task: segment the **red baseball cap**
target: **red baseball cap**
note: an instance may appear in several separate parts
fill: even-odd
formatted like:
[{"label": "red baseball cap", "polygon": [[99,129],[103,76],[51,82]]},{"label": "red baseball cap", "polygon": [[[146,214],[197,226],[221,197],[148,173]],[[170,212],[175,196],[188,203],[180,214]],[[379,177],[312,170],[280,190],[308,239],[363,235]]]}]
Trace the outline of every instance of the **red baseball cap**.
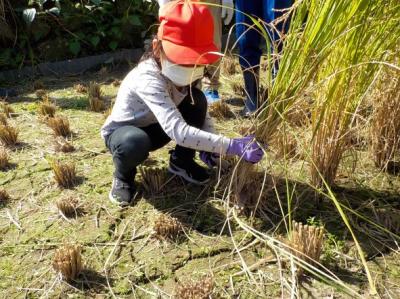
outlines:
[{"label": "red baseball cap", "polygon": [[184,0],[170,2],[163,6],[159,14],[159,18],[161,22],[158,31],[158,38],[162,43],[163,49],[168,59],[174,63],[184,65],[211,64],[217,61],[220,57],[217,46],[214,43],[214,25],[213,18],[207,6],[196,1]]}]

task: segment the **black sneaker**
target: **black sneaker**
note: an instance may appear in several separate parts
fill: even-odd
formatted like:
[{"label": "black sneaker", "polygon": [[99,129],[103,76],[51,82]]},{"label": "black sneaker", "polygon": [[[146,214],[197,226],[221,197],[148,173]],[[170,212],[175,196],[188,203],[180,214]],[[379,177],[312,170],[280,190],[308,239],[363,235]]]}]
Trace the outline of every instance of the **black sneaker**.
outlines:
[{"label": "black sneaker", "polygon": [[121,206],[126,206],[130,205],[131,202],[135,192],[134,187],[124,182],[119,179],[114,177],[112,185],[112,188],[109,194],[109,198],[112,202],[120,205]]},{"label": "black sneaker", "polygon": [[174,151],[171,151],[170,160],[168,171],[183,178],[187,181],[194,184],[199,185],[203,185],[207,183],[210,179],[207,169],[203,167],[198,164],[192,159],[181,159],[176,156]]}]

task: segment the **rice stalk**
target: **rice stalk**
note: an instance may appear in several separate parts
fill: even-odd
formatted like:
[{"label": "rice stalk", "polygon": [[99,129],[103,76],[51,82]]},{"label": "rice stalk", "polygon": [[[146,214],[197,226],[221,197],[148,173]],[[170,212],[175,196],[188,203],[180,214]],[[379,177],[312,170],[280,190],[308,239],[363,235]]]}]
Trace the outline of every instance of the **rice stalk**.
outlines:
[{"label": "rice stalk", "polygon": [[101,89],[100,85],[94,82],[90,82],[88,89],[88,91],[89,109],[92,111],[97,112],[103,111],[105,108],[105,104],[101,90]]},{"label": "rice stalk", "polygon": [[223,58],[220,65],[222,74],[226,75],[227,76],[231,76],[240,73],[240,67],[238,63],[235,58],[235,57],[225,55]]},{"label": "rice stalk", "polygon": [[62,188],[71,188],[75,186],[77,182],[77,177],[75,163],[71,162],[62,162],[58,160],[53,160],[49,162],[51,168],[53,172],[54,178],[58,186]]},{"label": "rice stalk", "polygon": [[5,126],[9,125],[8,124],[8,120],[6,119],[8,119],[5,113],[0,113],[0,124],[1,124]]},{"label": "rice stalk", "polygon": [[9,161],[9,156],[8,152],[6,148],[1,146],[0,149],[0,170],[4,170],[8,167],[10,162]]},{"label": "rice stalk", "polygon": [[152,195],[159,194],[164,186],[167,178],[167,176],[164,168],[146,167],[143,166],[139,168],[139,171],[142,177],[142,184],[144,188],[147,193]]},{"label": "rice stalk", "polygon": [[69,142],[62,137],[56,137],[54,140],[54,150],[57,152],[62,152],[67,153],[75,151],[75,147]]},{"label": "rice stalk", "polygon": [[7,191],[3,188],[1,188],[0,191],[0,206],[3,206],[7,204],[7,203],[10,199],[11,198]]},{"label": "rice stalk", "polygon": [[44,99],[48,98],[48,94],[46,90],[44,89],[39,89],[35,91],[36,97],[40,100],[46,100]]},{"label": "rice stalk", "polygon": [[166,214],[160,214],[156,220],[155,221],[153,226],[153,230],[156,237],[160,239],[165,239],[176,240],[183,230],[183,226],[182,225],[177,218],[171,216]]},{"label": "rice stalk", "polygon": [[81,84],[75,84],[74,86],[74,90],[79,93],[86,93],[88,92],[88,88],[85,85]]},{"label": "rice stalk", "polygon": [[57,117],[49,118],[47,122],[48,126],[52,129],[55,135],[58,136],[66,137],[71,136],[72,132],[71,131],[69,122],[67,118],[62,116],[55,116]]},{"label": "rice stalk", "polygon": [[212,298],[214,287],[214,279],[210,276],[206,276],[198,280],[192,280],[184,282],[179,282],[175,288],[175,298],[180,299],[203,299]]},{"label": "rice stalk", "polygon": [[38,110],[39,115],[40,115],[45,118],[51,118],[55,116],[56,110],[56,106],[52,103],[51,102],[47,96],[45,96],[42,101],[39,105]]},{"label": "rice stalk", "polygon": [[6,116],[7,118],[11,118],[13,114],[14,113],[15,113],[14,109],[6,102],[4,101],[3,100],[0,104],[2,111]]},{"label": "rice stalk", "polygon": [[18,138],[19,130],[9,125],[6,125],[0,124],[0,142],[5,146],[9,147],[13,146],[18,142]]},{"label": "rice stalk", "polygon": [[385,76],[383,76],[382,81],[380,85],[379,92],[375,97],[373,101],[373,109],[370,130],[370,141],[371,145],[370,149],[376,166],[386,171],[391,162],[395,160],[396,154],[400,154],[400,80],[398,77],[399,74],[395,72],[390,72]]},{"label": "rice stalk", "polygon": [[209,105],[209,112],[210,116],[214,117],[218,119],[225,119],[233,117],[234,115],[229,106],[224,101],[220,100],[221,101],[218,101]]},{"label": "rice stalk", "polygon": [[83,268],[83,265],[81,253],[81,247],[77,245],[65,244],[64,246],[56,250],[52,263],[54,270],[61,274],[62,279],[69,281],[75,280]]},{"label": "rice stalk", "polygon": [[64,216],[69,218],[76,217],[82,213],[82,211],[80,208],[78,199],[73,196],[67,196],[57,200],[56,205],[58,209]]}]

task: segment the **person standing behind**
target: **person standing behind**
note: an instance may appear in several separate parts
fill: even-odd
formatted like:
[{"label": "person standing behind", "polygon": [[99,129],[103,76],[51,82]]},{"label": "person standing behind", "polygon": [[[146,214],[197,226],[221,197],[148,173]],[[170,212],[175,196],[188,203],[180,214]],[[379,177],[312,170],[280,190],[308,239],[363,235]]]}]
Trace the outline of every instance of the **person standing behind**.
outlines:
[{"label": "person standing behind", "polygon": [[[236,34],[238,39],[239,51],[240,56],[239,60],[243,73],[246,95],[244,114],[248,115],[256,111],[258,107],[259,73],[259,68],[262,51],[260,47],[262,36],[257,29],[249,29],[250,26],[254,25],[253,21],[245,14],[261,18],[264,22],[269,23],[282,16],[284,12],[281,11],[292,6],[294,0],[236,0]],[[286,33],[289,26],[289,22],[280,23],[276,28],[280,32]],[[272,33],[268,30],[274,43],[279,41],[279,35],[276,31]],[[282,44],[278,44],[278,49],[279,53],[282,49]],[[272,73],[276,75],[276,68]]]},{"label": "person standing behind", "polygon": [[[233,0],[206,0],[202,3],[206,4],[208,3],[213,4],[208,6],[213,17],[214,23],[214,42],[217,47],[219,51],[221,51],[222,43],[221,44],[222,34],[222,19],[224,19],[224,24],[227,25],[231,23],[233,17],[234,11],[234,7]],[[202,81],[203,89],[205,95],[209,104],[220,100],[219,92],[218,91],[220,83],[220,59],[217,62],[207,67],[205,72],[205,76]],[[159,4],[160,8],[172,0],[157,0]]]}]

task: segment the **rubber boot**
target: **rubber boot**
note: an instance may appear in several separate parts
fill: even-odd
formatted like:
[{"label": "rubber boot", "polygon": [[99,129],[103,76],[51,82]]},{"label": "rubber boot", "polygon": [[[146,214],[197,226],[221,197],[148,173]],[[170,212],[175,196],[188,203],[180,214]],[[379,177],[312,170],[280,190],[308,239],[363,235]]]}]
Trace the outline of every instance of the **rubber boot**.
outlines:
[{"label": "rubber boot", "polygon": [[258,90],[259,69],[258,67],[256,68],[249,69],[243,71],[243,75],[244,79],[246,96],[244,114],[248,116],[249,115],[255,112],[258,108],[258,97],[259,93]]}]

